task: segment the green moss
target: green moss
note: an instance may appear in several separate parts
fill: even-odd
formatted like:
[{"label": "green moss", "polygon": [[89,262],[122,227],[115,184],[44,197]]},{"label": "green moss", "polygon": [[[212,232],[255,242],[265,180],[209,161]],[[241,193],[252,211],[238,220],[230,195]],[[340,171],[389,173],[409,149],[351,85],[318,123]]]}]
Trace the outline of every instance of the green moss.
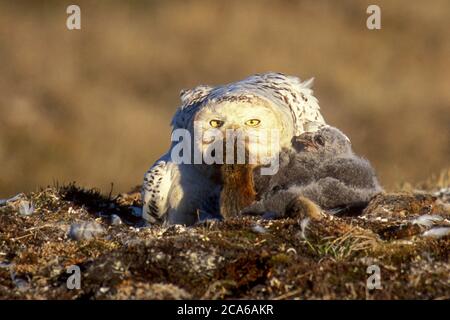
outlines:
[{"label": "green moss", "polygon": [[283,253],[279,253],[271,257],[271,263],[275,265],[282,264],[287,264],[291,262],[292,260],[292,258],[288,255]]}]

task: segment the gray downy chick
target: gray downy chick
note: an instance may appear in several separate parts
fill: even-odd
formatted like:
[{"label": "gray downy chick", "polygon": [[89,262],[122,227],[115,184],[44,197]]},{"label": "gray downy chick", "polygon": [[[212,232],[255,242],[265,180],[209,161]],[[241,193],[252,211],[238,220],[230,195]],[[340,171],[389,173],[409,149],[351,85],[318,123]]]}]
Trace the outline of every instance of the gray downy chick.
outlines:
[{"label": "gray downy chick", "polygon": [[305,197],[311,200],[322,208],[335,213],[339,213],[354,208],[364,208],[373,196],[380,193],[382,189],[376,177],[375,171],[368,161],[354,154],[352,150],[350,140],[337,128],[327,126],[316,132],[309,132],[293,138],[292,143],[292,149],[284,151],[280,154],[280,169],[274,176],[260,176],[256,174],[254,178],[259,201],[244,209],[241,213],[251,213],[258,214],[270,211],[285,216],[287,204],[300,196]]}]

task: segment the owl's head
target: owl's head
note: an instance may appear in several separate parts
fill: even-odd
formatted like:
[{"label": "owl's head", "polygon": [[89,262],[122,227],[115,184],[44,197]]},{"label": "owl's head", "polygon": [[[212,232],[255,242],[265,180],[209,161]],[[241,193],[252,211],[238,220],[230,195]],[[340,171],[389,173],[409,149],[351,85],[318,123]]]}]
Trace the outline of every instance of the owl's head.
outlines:
[{"label": "owl's head", "polygon": [[[209,164],[222,162],[198,161],[198,154],[213,154],[219,151],[223,155],[228,156],[228,148],[224,151],[220,151],[218,147],[221,143],[230,144],[229,132],[240,137],[246,137],[246,142],[237,146],[240,150],[245,149],[249,154],[251,163],[253,158],[257,158],[256,164],[265,164],[268,159],[272,165],[276,163],[280,149],[291,148],[291,140],[294,135],[298,135],[306,131],[317,131],[325,122],[319,111],[319,105],[311,90],[312,80],[301,82],[299,78],[277,73],[269,72],[253,75],[240,81],[214,87],[203,85],[181,92],[181,105],[172,119],[173,134],[178,134],[180,129],[185,132],[187,136],[192,136],[189,152],[181,154],[183,159],[193,158],[195,164]],[[200,138],[194,133],[199,129],[203,132]],[[179,151],[172,146],[172,151]],[[237,164],[241,163],[238,158]]]},{"label": "owl's head", "polygon": [[291,143],[296,151],[319,152],[328,155],[332,155],[334,156],[352,153],[351,141],[343,132],[336,128],[331,126],[325,126],[315,132],[306,132],[298,136],[294,136]]},{"label": "owl's head", "polygon": [[[260,164],[280,151],[282,147],[290,145],[290,140],[294,131],[291,115],[287,113],[280,112],[279,109],[275,108],[267,101],[261,98],[254,96],[234,96],[211,101],[200,110],[194,117],[194,126],[197,130],[201,128],[202,136],[195,140],[194,148],[196,148],[204,154],[210,153],[212,148],[223,145],[223,150],[224,158],[228,159],[230,149],[226,148],[227,144],[232,144],[235,151],[245,150],[246,154],[250,156],[252,163]],[[238,156],[235,155],[233,159],[238,160]]]}]

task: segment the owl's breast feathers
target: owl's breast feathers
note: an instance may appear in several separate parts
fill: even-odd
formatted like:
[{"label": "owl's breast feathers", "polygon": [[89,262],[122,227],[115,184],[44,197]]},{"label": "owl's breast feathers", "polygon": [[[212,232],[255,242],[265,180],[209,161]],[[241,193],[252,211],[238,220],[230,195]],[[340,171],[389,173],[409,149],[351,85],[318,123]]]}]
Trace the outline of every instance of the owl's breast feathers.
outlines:
[{"label": "owl's breast feathers", "polygon": [[143,218],[153,223],[160,222],[164,220],[169,207],[169,195],[173,180],[174,171],[177,170],[176,164],[170,161],[168,155],[165,155],[156,162],[145,174],[144,179],[142,193],[142,198],[144,203],[143,212]]}]

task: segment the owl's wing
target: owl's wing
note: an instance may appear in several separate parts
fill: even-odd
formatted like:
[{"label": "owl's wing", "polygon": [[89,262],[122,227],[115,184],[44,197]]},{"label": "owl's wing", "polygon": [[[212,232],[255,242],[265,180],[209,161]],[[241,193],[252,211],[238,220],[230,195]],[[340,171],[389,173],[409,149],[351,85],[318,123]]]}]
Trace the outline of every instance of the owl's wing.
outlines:
[{"label": "owl's wing", "polygon": [[[174,179],[179,170],[178,166],[170,160],[170,151],[155,162],[153,166],[149,169],[144,176],[144,181],[142,190],[143,208],[142,214],[143,218],[153,223],[165,221],[170,207],[169,197],[171,191],[174,186]],[[171,123],[173,130],[178,129],[187,129],[192,121],[192,118],[196,111],[208,94],[213,88],[205,85],[201,85],[189,90],[182,90],[180,94],[181,105],[177,110],[173,118]]]},{"label": "owl's wing", "polygon": [[152,223],[160,223],[165,220],[165,216],[168,212],[170,206],[169,199],[171,188],[173,184],[173,179],[178,169],[176,164],[172,162],[167,154],[154,163],[154,164],[146,173],[144,176],[144,181],[142,189],[143,208],[142,215],[143,218]]}]

